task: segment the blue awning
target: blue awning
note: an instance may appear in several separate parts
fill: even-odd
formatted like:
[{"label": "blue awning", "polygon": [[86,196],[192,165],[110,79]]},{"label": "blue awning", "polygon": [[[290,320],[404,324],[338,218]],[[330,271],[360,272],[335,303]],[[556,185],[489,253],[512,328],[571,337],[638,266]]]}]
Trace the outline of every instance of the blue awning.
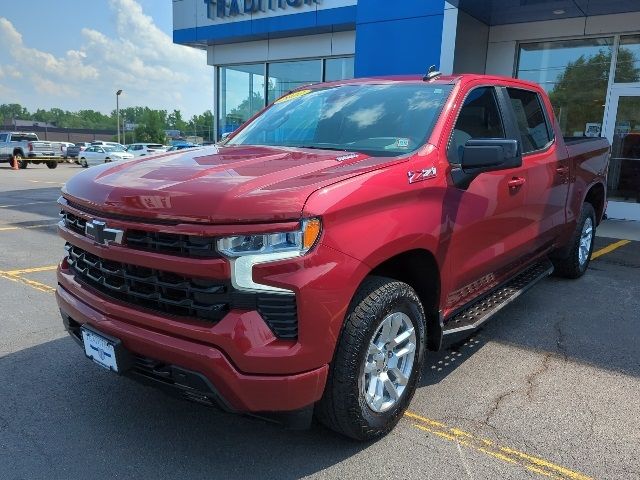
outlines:
[{"label": "blue awning", "polygon": [[452,4],[488,25],[498,25],[567,18],[571,18],[640,11],[640,0],[447,0]]}]

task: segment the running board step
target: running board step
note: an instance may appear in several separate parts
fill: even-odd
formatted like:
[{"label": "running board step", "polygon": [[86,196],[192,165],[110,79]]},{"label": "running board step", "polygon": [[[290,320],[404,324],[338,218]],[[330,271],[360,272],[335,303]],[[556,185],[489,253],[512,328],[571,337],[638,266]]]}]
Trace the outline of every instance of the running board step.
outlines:
[{"label": "running board step", "polygon": [[553,273],[553,265],[548,259],[530,267],[503,285],[499,287],[487,296],[476,302],[455,315],[449,320],[445,320],[443,335],[447,335],[475,329],[485,322],[493,315],[517,298],[538,282]]}]

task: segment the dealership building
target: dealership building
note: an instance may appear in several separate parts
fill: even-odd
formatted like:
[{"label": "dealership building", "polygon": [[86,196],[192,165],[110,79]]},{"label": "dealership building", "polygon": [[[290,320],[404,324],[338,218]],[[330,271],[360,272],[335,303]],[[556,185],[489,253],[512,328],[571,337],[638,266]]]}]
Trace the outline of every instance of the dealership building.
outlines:
[{"label": "dealership building", "polygon": [[488,73],[515,77],[539,82],[550,95],[564,136],[607,136],[614,147],[609,175],[610,204],[608,212],[611,217],[640,220],[640,0],[385,0],[173,0],[173,42],[206,50],[213,77],[215,130],[218,136],[233,130],[257,111],[291,89],[305,84],[358,77],[405,74],[424,74],[432,64],[444,73]]}]

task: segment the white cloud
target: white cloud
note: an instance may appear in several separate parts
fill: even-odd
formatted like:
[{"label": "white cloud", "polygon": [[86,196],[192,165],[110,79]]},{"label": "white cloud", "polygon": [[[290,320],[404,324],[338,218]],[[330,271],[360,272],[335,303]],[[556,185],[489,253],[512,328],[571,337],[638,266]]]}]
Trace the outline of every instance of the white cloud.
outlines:
[{"label": "white cloud", "polygon": [[[56,56],[42,49],[31,47],[8,19],[0,17],[0,44],[4,53],[0,51],[0,77],[6,81],[13,79],[11,86],[16,93],[14,98],[2,99],[3,103],[21,103],[30,109],[58,107],[71,110],[92,109],[108,112],[114,108],[116,90],[122,89],[121,106],[148,106],[152,108],[181,109],[185,118],[213,107],[212,68],[206,65],[206,55],[203,51],[173,44],[171,38],[156,26],[152,18],[144,14],[140,5],[134,0],[110,0],[109,4],[115,15],[116,38],[112,38],[95,29],[86,28],[80,29],[78,48],[67,51],[64,55]],[[20,75],[24,77],[20,82],[15,79]]]},{"label": "white cloud", "polygon": [[384,112],[384,106],[381,104],[369,108],[365,108],[358,110],[349,116],[348,119],[353,122],[356,123],[359,128],[365,128],[372,125],[376,122],[383,116]]}]

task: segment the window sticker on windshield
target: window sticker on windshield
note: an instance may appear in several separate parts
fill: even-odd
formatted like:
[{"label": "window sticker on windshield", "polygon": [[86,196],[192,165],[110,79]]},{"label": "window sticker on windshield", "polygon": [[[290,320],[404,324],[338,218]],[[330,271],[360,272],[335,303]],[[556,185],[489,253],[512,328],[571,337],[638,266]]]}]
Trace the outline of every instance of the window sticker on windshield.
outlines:
[{"label": "window sticker on windshield", "polygon": [[274,103],[279,104],[277,103],[282,103],[301,97],[306,95],[312,92],[312,90],[308,89],[304,90],[300,90],[284,96],[274,102]]},{"label": "window sticker on windshield", "polygon": [[408,148],[409,146],[410,140],[407,138],[397,138],[396,143],[396,147],[399,148]]}]

